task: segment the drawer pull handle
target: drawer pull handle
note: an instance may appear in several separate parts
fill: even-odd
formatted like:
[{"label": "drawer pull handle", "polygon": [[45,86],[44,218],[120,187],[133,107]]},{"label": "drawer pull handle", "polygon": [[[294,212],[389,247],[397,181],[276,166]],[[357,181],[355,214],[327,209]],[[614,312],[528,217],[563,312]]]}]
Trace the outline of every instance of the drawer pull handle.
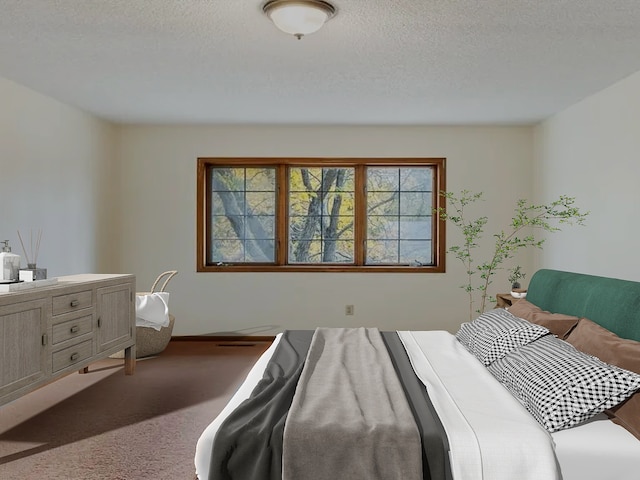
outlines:
[{"label": "drawer pull handle", "polygon": [[77,300],[72,300],[70,303],[71,308],[72,307],[75,307],[79,305],[79,301]]},{"label": "drawer pull handle", "polygon": [[79,331],[79,327],[77,325],[70,327],[70,333],[77,333]]},{"label": "drawer pull handle", "polygon": [[78,353],[74,353],[70,356],[70,360],[73,361],[77,360],[79,356],[79,354]]}]

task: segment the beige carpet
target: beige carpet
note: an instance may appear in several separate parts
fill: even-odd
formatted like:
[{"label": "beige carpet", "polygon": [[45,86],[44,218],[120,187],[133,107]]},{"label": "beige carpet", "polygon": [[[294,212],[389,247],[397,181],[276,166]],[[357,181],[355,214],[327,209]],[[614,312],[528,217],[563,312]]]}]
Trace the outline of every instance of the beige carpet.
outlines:
[{"label": "beige carpet", "polygon": [[0,480],[191,480],[195,478],[193,459],[197,439],[203,430],[224,406],[260,354],[268,347],[267,343],[227,346],[208,341],[173,341],[159,357],[138,360],[134,376],[124,376],[121,360],[109,359],[92,364],[89,374],[72,374],[0,408]]}]

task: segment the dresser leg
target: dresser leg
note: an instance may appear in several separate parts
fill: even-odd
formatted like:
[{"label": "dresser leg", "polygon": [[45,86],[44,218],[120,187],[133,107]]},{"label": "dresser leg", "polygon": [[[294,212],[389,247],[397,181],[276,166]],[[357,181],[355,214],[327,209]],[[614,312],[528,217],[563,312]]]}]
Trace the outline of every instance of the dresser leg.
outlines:
[{"label": "dresser leg", "polygon": [[134,344],[124,350],[124,363],[125,375],[133,375],[134,373],[136,361],[136,345]]}]

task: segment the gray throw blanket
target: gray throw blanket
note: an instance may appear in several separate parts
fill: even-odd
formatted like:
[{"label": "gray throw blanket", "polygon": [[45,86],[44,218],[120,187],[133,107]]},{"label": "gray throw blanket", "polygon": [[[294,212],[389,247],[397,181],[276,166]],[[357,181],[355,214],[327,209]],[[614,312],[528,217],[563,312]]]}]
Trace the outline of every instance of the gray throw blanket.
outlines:
[{"label": "gray throw blanket", "polygon": [[320,329],[315,331],[307,357],[285,425],[283,443],[283,480],[332,480],[341,479],[358,480],[422,480],[422,454],[419,432],[378,329]]}]

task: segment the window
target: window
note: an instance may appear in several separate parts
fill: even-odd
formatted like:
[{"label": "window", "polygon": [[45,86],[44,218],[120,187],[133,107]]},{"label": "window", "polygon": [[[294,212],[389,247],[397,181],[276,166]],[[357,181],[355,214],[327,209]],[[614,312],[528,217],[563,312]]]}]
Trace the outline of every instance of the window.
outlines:
[{"label": "window", "polygon": [[341,271],[444,272],[445,224],[432,211],[444,205],[440,192],[445,190],[445,159],[347,159],[199,158],[198,163],[197,242],[197,271]]}]

